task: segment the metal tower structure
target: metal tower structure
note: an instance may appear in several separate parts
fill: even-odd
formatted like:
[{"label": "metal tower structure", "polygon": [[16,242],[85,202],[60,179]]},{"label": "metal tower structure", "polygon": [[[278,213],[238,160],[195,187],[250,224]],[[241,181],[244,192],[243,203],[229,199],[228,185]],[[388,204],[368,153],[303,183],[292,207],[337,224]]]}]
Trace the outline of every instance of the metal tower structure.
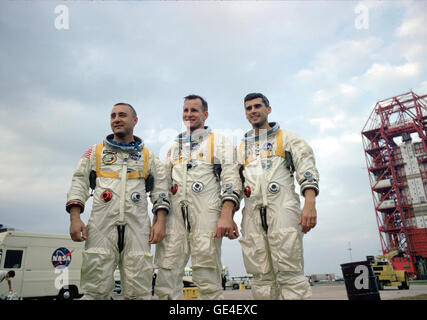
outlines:
[{"label": "metal tower structure", "polygon": [[362,131],[362,138],[369,178],[382,250],[384,255],[395,249],[400,249],[402,253],[392,258],[392,265],[399,270],[406,270],[411,277],[416,277],[420,279],[427,279],[427,95],[419,96],[411,91],[404,94],[377,102]]}]

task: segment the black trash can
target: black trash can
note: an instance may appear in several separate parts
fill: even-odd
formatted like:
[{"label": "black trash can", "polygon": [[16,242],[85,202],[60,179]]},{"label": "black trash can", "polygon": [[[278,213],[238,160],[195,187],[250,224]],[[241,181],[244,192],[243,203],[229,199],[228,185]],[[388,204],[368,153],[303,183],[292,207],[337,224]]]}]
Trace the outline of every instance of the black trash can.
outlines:
[{"label": "black trash can", "polygon": [[376,301],[381,300],[379,292],[378,287],[377,279],[373,271],[370,261],[361,261],[357,262],[353,262],[344,264],[341,264],[342,271],[345,283],[347,294],[349,300],[372,300]]}]

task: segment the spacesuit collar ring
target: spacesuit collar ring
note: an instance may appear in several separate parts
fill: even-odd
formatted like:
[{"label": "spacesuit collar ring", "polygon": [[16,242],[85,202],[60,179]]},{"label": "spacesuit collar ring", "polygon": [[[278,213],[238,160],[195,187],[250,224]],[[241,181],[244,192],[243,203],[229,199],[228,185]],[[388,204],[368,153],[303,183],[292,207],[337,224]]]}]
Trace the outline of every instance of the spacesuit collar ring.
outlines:
[{"label": "spacesuit collar ring", "polygon": [[142,139],[136,136],[134,136],[134,140],[131,144],[117,143],[113,141],[114,135],[115,134],[109,134],[104,140],[104,144],[106,144],[114,148],[118,148],[126,152],[131,152],[135,151],[135,150],[139,152],[144,146],[144,143]]},{"label": "spacesuit collar ring", "polygon": [[176,137],[175,141],[180,142],[185,142],[190,141],[188,140],[194,141],[199,138],[202,137],[208,136],[211,132],[212,131],[210,127],[206,126],[205,125],[204,129],[199,132],[196,133],[196,134],[189,136],[187,136],[186,132],[184,132],[180,134]]},{"label": "spacesuit collar ring", "polygon": [[[271,128],[267,131],[267,136],[273,134],[273,133],[277,133],[280,129],[280,125],[276,122],[270,122],[269,124]],[[246,141],[255,139],[259,139],[259,135],[255,135],[254,132],[254,130],[252,129],[245,134],[243,140]],[[261,134],[264,135],[265,135],[265,133]]]}]

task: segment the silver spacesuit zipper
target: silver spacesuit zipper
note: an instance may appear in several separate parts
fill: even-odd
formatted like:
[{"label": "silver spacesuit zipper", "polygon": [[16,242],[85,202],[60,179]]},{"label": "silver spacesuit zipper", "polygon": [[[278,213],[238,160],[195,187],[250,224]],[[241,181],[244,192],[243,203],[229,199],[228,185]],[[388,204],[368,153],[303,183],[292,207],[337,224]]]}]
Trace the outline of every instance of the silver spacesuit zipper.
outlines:
[{"label": "silver spacesuit zipper", "polygon": [[[260,218],[262,227],[266,233],[268,233],[267,214],[268,201],[267,192],[267,187],[265,174],[266,174],[265,170],[262,165],[262,159],[260,153],[260,145],[261,141],[259,140],[254,142],[254,146],[255,150],[257,165],[257,169],[259,172],[257,179],[255,190],[255,195],[259,202],[261,199],[261,205],[259,205]],[[267,141],[266,136],[265,134],[265,140]]]},{"label": "silver spacesuit zipper", "polygon": [[126,188],[127,174],[127,163],[128,159],[127,157],[123,159],[123,164],[121,172],[120,191],[120,200],[119,215],[119,219],[118,223],[123,225],[124,221],[125,203]]},{"label": "silver spacesuit zipper", "polygon": [[[183,201],[180,202],[182,216],[184,221],[184,225],[186,226],[188,232],[190,232],[191,228],[191,226],[189,220],[189,210],[187,196],[188,196],[187,191],[187,179],[189,158],[185,158],[185,156],[189,153],[185,152],[184,151],[183,172]],[[182,142],[179,147],[180,149],[180,153],[182,153],[182,147],[183,149]],[[189,152],[190,158],[191,156],[191,149],[190,147]],[[189,140],[189,145],[191,145],[191,140]]]}]

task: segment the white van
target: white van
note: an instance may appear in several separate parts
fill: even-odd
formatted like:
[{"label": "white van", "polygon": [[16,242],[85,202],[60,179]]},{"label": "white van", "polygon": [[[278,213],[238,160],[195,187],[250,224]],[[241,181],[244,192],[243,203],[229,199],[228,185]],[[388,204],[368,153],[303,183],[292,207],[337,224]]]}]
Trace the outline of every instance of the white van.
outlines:
[{"label": "white van", "polygon": [[[82,262],[82,253],[84,249],[84,242],[75,242],[67,235],[62,235],[38,233],[32,233],[15,231],[0,232],[0,270],[10,271],[11,270],[15,271],[15,277],[11,279],[12,289],[15,294],[23,298],[55,297],[59,299],[71,299],[80,296],[80,274]],[[0,282],[0,296],[7,296],[9,292],[7,281]]]}]

